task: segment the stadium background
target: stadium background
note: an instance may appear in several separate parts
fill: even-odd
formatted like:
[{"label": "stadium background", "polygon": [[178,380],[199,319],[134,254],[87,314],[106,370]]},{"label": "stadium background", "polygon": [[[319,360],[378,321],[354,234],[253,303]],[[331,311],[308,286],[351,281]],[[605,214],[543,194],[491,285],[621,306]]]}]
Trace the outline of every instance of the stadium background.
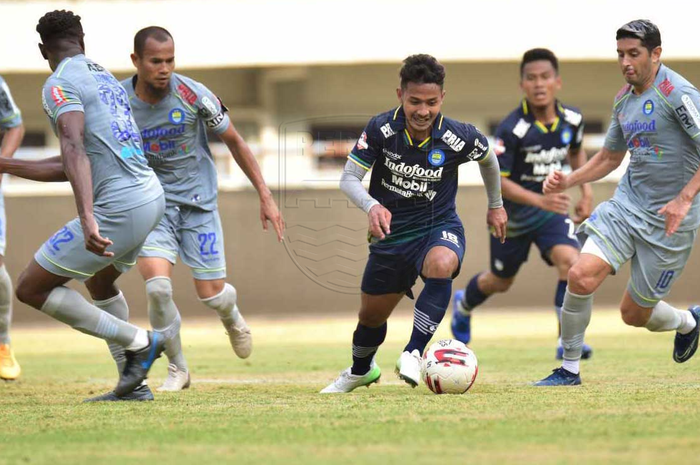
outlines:
[{"label": "stadium background", "polygon": [[[365,215],[348,205],[336,186],[344,158],[370,116],[395,106],[400,60],[410,53],[433,53],[447,68],[445,115],[474,123],[490,135],[495,124],[519,103],[518,61],[523,51],[534,46],[550,47],[560,58],[563,83],[560,99],[581,109],[587,121],[586,148],[590,156],[600,145],[609,120],[612,98],[623,83],[615,58],[614,30],[637,15],[658,23],[664,44],[664,62],[696,84],[700,75],[700,62],[689,31],[674,24],[673,3],[637,2],[633,10],[627,2],[519,2],[502,0],[489,2],[443,2],[426,10],[425,2],[247,2],[201,1],[195,5],[187,2],[0,2],[0,70],[22,112],[27,135],[18,156],[32,158],[57,154],[57,144],[41,107],[40,90],[49,70],[36,49],[35,21],[48,9],[71,8],[83,17],[88,55],[123,78],[129,76],[133,34],[141,27],[154,24],[168,28],[175,36],[177,71],[205,83],[227,104],[233,121],[257,154],[266,179],[277,196],[289,228],[285,245],[276,244],[273,233],[261,234],[256,195],[220,143],[211,145],[220,168],[220,209],[224,227],[230,280],[239,291],[241,307],[247,315],[353,314],[358,307],[357,289],[366,256]],[[40,185],[6,177],[3,183],[6,198],[8,231],[7,266],[14,281],[40,243],[76,213],[68,185]],[[457,286],[488,264],[488,239],[484,225],[486,201],[475,166],[464,167],[457,204],[467,233],[468,249]],[[545,268],[534,251],[510,293],[493,298],[491,306],[550,309],[556,273]],[[186,318],[213,314],[196,301],[188,269],[177,265],[174,280],[175,299]],[[136,269],[119,280],[131,304],[132,316],[145,317],[145,291]],[[693,278],[699,274],[700,264],[695,253],[671,296],[678,304],[694,300]],[[626,281],[627,270],[607,282],[596,296],[596,304],[616,305]],[[16,302],[15,322],[50,322],[46,316]],[[594,185],[595,203],[610,197],[620,172]],[[412,304],[405,299],[399,311],[407,312]]]}]

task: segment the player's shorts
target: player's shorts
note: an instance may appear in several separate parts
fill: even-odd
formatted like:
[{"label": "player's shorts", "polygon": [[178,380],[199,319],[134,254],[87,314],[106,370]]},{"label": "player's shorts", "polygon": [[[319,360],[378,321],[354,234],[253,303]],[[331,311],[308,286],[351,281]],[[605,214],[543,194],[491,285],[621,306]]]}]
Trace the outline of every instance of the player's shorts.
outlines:
[{"label": "player's shorts", "polygon": [[452,278],[459,274],[466,246],[463,226],[458,219],[436,228],[429,234],[409,242],[397,244],[393,247],[370,247],[370,255],[364,273],[361,286],[362,292],[371,295],[379,295],[397,293],[405,293],[412,298],[411,289],[421,272],[424,260],[430,250],[437,246],[444,246],[454,251],[459,259],[459,265]]},{"label": "player's shorts", "polygon": [[178,255],[190,269],[195,279],[202,280],[209,280],[222,279],[226,277],[226,266],[223,231],[218,211],[207,211],[191,206],[180,206],[168,204],[164,216],[158,225],[148,236],[139,256],[163,258],[176,265]]},{"label": "player's shorts", "polygon": [[523,263],[527,261],[532,242],[538,247],[541,257],[549,266],[553,264],[548,254],[555,245],[567,245],[579,249],[580,245],[575,233],[575,226],[573,222],[568,216],[556,214],[534,231],[512,238],[507,237],[503,244],[492,235],[490,240],[491,260],[491,272],[501,278],[510,278],[516,275]]},{"label": "player's shorts", "polygon": [[3,256],[5,255],[6,245],[6,218],[5,207],[4,196],[0,190],[0,255]]},{"label": "player's shorts", "polygon": [[628,283],[628,292],[635,302],[642,307],[651,308],[669,293],[673,284],[680,276],[689,258],[697,232],[696,230],[677,232],[667,238],[664,229],[634,215],[614,200],[609,200],[599,205],[588,219],[578,229],[597,245],[615,272],[627,261],[631,259],[631,277]]},{"label": "player's shorts", "polygon": [[146,238],[150,232],[159,222],[165,209],[165,200],[163,194],[157,199],[128,211],[104,214],[96,212],[94,214],[101,236],[109,239],[114,243],[106,249],[114,253],[114,257],[103,257],[86,250],[84,237],[79,218],[73,219],[44,243],[34,256],[37,263],[52,274],[82,281],[86,280],[101,270],[112,264],[119,272],[124,273],[136,264],[137,257]]}]

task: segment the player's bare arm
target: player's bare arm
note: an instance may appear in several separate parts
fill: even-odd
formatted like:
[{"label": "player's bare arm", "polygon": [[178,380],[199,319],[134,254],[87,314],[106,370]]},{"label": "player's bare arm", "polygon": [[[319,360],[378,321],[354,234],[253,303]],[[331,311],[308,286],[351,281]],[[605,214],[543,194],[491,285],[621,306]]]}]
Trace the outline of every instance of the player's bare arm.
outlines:
[{"label": "player's bare arm", "polygon": [[[575,223],[580,223],[589,217],[593,210],[593,197],[591,185],[587,183],[580,184],[581,196],[579,200],[575,206],[574,215],[572,219]],[[573,151],[569,154],[570,162],[573,171],[585,165],[587,160],[587,155],[582,146],[577,151]]]},{"label": "player's bare arm", "polygon": [[265,182],[262,175],[258,164],[248,145],[236,130],[232,123],[228,127],[224,132],[219,135],[220,139],[225,143],[231,152],[234,159],[254,186],[258,193],[260,198],[260,217],[264,231],[268,230],[267,220],[271,223],[275,230],[279,241],[283,240],[285,225],[284,219],[278,209],[271,192]]},{"label": "player's bare arm", "polygon": [[68,180],[63,168],[62,158],[59,156],[37,160],[19,160],[8,158],[0,158],[0,173],[6,173],[18,177],[30,180],[42,182],[64,182]]},{"label": "player's bare arm", "polygon": [[105,250],[112,244],[111,240],[100,236],[98,226],[93,214],[93,191],[90,161],[87,156],[83,141],[85,121],[83,112],[70,112],[60,115],[57,121],[57,131],[60,142],[62,161],[66,176],[71,184],[75,196],[78,213],[85,238],[85,246],[87,250],[101,256],[110,257],[114,254]]},{"label": "player's bare arm", "polygon": [[592,182],[602,178],[618,167],[622,162],[627,151],[612,151],[604,147],[600,151],[581,167],[568,175],[560,171],[555,171],[549,174],[543,185],[543,190],[544,194],[564,192],[567,189],[579,185]]},{"label": "player's bare arm", "polygon": [[19,147],[23,138],[25,130],[23,125],[21,124],[18,126],[10,128],[4,131],[1,145],[0,146],[0,157],[5,158],[12,158]]},{"label": "player's bare arm", "polygon": [[507,178],[501,177],[502,194],[505,199],[521,204],[534,206],[544,210],[560,214],[567,214],[570,203],[570,195],[563,193],[550,194],[546,195],[536,193],[525,188]]}]

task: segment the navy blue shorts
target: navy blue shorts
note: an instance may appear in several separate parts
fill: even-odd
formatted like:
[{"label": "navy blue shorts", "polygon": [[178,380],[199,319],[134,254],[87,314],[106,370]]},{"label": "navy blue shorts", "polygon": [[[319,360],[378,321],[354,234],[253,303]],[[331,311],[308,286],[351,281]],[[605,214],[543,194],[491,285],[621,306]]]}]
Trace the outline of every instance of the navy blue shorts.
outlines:
[{"label": "navy blue shorts", "polygon": [[427,235],[409,242],[397,244],[390,247],[370,247],[370,255],[365,269],[361,286],[362,292],[371,295],[380,295],[396,293],[405,293],[412,298],[411,289],[421,272],[424,260],[431,248],[438,246],[446,246],[457,254],[459,265],[452,278],[459,274],[465,250],[465,235],[461,222],[456,221],[437,228]]},{"label": "navy blue shorts", "polygon": [[509,278],[515,276],[523,263],[527,261],[531,244],[535,243],[539,250],[542,258],[549,266],[553,265],[549,257],[550,250],[557,245],[569,245],[578,249],[580,245],[575,234],[575,226],[572,220],[567,216],[557,214],[537,229],[531,232],[512,238],[506,238],[505,243],[501,244],[497,238],[491,236],[491,272],[495,275],[502,278]]}]

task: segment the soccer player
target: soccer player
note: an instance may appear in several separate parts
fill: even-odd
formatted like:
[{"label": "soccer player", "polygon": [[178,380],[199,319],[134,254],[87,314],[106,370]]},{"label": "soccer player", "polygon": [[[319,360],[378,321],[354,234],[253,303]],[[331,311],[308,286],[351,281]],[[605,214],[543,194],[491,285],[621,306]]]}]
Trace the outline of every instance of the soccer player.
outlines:
[{"label": "soccer player", "polygon": [[[126,300],[115,284],[116,278],[135,264],[136,258],[148,234],[160,221],[165,207],[163,190],[143,154],[139,131],[132,116],[125,90],[109,71],[86,57],[80,17],[69,11],[58,10],[44,14],[36,28],[41,37],[40,50],[53,72],[44,85],[42,96],[43,106],[60,141],[61,156],[28,166],[41,170],[34,179],[50,181],[69,180],[73,189],[78,215],[43,244],[20,277],[16,291],[19,300],[82,332],[106,340],[119,367],[120,379],[114,391],[93,400],[153,400],[151,391],[143,382],[151,366],[164,349],[164,336],[156,332],[149,332],[126,322],[128,311]],[[72,279],[84,281],[95,303],[88,302],[77,292],[64,285]]]},{"label": "soccer player", "polygon": [[[555,311],[559,319],[569,269],[578,258],[579,244],[575,234],[574,222],[579,223],[589,216],[592,206],[592,192],[589,184],[581,184],[581,197],[575,208],[576,215],[573,219],[568,216],[570,197],[563,193],[542,195],[542,184],[549,172],[562,169],[570,159],[573,169],[585,164],[586,155],[582,147],[584,121],[580,111],[558,101],[555,96],[561,88],[558,59],[550,50],[538,48],[524,53],[520,66],[520,86],[525,95],[519,106],[504,119],[496,130],[494,151],[498,157],[505,208],[509,218],[507,240],[503,243],[491,237],[491,270],[475,274],[464,290],[457,291],[454,296],[452,330],[455,338],[466,344],[471,340],[471,311],[493,294],[508,291],[520,268],[528,258],[530,248],[533,243],[538,247],[542,258],[548,265],[556,267],[558,278],[554,300]],[[593,352],[589,346],[584,345],[582,358],[589,358]],[[563,350],[560,340],[556,352],[558,360],[562,358]]]},{"label": "soccer player", "polygon": [[226,114],[227,109],[215,95],[202,84],[175,72],[175,49],[173,37],[165,28],[153,26],[138,31],[134,39],[134,53],[130,56],[138,74],[123,81],[135,119],[141,131],[145,155],[166,192],[166,213],[156,229],[149,235],[139,256],[138,267],[146,283],[150,319],[153,327],[167,335],[166,354],[169,359],[168,376],[160,391],[178,391],[190,386],[190,373],[182,350],[179,333],[181,318],[173,299],[171,277],[178,254],[193,273],[196,292],[201,302],[218,313],[234,351],[240,358],[248,358],[252,349],[251,332],[237,306],[237,293],[233,286],[225,282],[226,272],[223,232],[217,206],[217,171],[208,145],[206,129],[213,131],[228,148],[236,161],[258,192],[260,200],[260,218],[265,231],[270,220],[281,242],[283,237],[284,223],[269,189],[266,185],[254,156]]},{"label": "soccer player", "polygon": [[609,274],[614,274],[626,261],[631,261],[631,275],[620,306],[622,319],[628,325],[645,328],[652,332],[676,331],[673,359],[680,364],[693,357],[698,345],[700,307],[696,306],[687,311],[675,308],[663,300],[682,272],[690,254],[700,221],[700,202],[697,197],[700,186],[700,112],[700,93],[690,82],[661,63],[661,37],[657,26],[647,20],[636,20],[623,25],[616,33],[618,60],[626,84],[615,96],[611,121],[603,148],[582,167],[567,176],[558,170],[550,174],[543,185],[545,194],[562,192],[568,188],[599,179],[618,167],[629,149],[630,163],[612,198],[598,206],[580,228],[588,237],[583,246],[579,260],[570,268],[561,319],[564,356],[563,365],[535,386],[579,385],[581,381],[579,370],[583,338],[591,316],[594,292]]},{"label": "soccer player", "polygon": [[[341,178],[340,188],[353,203],[367,213],[371,237],[370,254],[363,278],[359,322],[353,336],[352,350],[353,364],[321,393],[345,393],[378,381],[381,372],[373,357],[386,336],[388,317],[405,294],[412,298],[411,289],[419,274],[426,283],[416,302],[412,335],[397,363],[398,376],[414,388],[419,382],[421,354],[443,318],[451,297],[452,280],[459,272],[465,246],[463,226],[456,212],[457,171],[460,164],[471,161],[479,162],[488,197],[487,221],[500,241],[505,239],[507,217],[501,197],[498,162],[485,137],[473,126],[443,116],[440,112],[444,97],[445,68],[433,57],[428,55],[413,55],[404,60],[400,73],[401,82],[397,92],[400,103],[398,107],[371,119],[351,153]],[[369,193],[362,187],[361,180],[372,169]]]},{"label": "soccer player", "polygon": [[[15,380],[20,376],[21,368],[14,356],[10,343],[10,337],[9,333],[12,315],[12,298],[13,290],[11,280],[4,264],[4,258],[6,243],[6,220],[4,198],[0,190],[0,379],[9,380]],[[0,146],[0,158],[11,158],[20,145],[24,135],[24,127],[22,123],[21,113],[14,101],[6,82],[0,76],[0,132],[2,136],[2,142]]]}]

